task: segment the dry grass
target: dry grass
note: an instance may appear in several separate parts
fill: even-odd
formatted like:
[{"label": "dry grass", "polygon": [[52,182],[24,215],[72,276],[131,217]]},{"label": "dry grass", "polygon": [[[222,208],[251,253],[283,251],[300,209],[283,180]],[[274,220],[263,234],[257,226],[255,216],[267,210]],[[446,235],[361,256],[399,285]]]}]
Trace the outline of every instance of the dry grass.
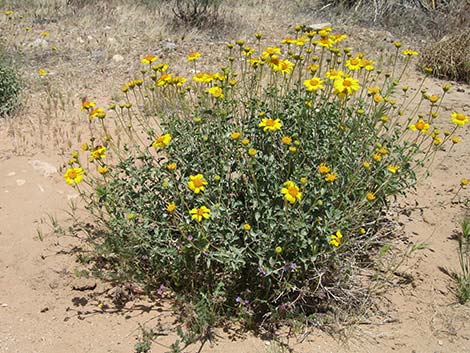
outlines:
[{"label": "dry grass", "polygon": [[470,83],[470,29],[469,29],[447,36],[438,42],[430,44],[426,49],[422,51],[421,62],[420,61],[422,67],[431,67],[433,70],[433,75],[437,77],[442,78]]}]

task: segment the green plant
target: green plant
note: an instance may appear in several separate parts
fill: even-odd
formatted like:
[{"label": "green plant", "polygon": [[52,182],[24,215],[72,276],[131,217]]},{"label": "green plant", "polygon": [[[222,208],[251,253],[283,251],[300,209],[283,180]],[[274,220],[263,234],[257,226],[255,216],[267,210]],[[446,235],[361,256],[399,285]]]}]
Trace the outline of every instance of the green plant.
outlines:
[{"label": "green plant", "polygon": [[18,107],[20,102],[20,98],[21,86],[20,80],[16,72],[8,65],[7,65],[2,61],[0,61],[0,117],[4,117],[13,114]]},{"label": "green plant", "polygon": [[[298,25],[295,37],[285,38],[282,47],[262,47],[262,35],[258,33],[252,46],[242,40],[228,44],[227,60],[217,72],[198,71],[199,52],[189,53],[187,70],[196,72],[190,81],[171,72],[167,63],[159,63],[154,55],[144,56],[141,75],[126,83],[121,89],[124,95],[120,103],[111,103],[107,111],[86,100],[81,107],[88,115],[91,139],[72,155],[64,179],[80,192],[96,222],[88,237],[105,276],[117,282],[140,282],[153,295],[174,294],[176,303],[189,329],[188,339],[208,337],[211,327],[228,318],[237,318],[248,326],[302,318],[308,320],[333,302],[352,309],[360,302],[360,289],[352,285],[354,275],[362,262],[380,242],[375,235],[377,225],[392,196],[406,193],[416,182],[416,171],[430,161],[434,153],[452,138],[452,133],[443,135],[435,126],[441,101],[450,87],[445,85],[441,95],[431,95],[425,91],[411,94],[407,87],[399,87],[399,83],[416,52],[396,45],[395,67],[385,72],[376,69],[372,60],[341,46],[346,36],[332,33],[331,27],[314,32]],[[468,123],[468,116],[456,113],[451,116],[457,128]],[[417,114],[421,105],[426,105],[427,115]],[[420,102],[411,109],[417,97]]]},{"label": "green plant", "polygon": [[465,217],[461,223],[461,231],[458,235],[458,251],[460,268],[461,272],[454,274],[457,282],[457,289],[456,294],[458,299],[461,304],[464,304],[470,300],[470,217]]}]

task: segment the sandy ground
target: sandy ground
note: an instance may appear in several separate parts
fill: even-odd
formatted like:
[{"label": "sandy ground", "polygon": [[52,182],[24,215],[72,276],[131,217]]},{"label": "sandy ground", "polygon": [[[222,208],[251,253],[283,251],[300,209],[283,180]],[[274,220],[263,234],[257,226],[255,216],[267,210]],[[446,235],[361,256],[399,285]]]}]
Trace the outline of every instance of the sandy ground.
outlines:
[{"label": "sandy ground", "polygon": [[[67,235],[69,202],[77,201],[75,191],[63,182],[62,173],[64,157],[61,152],[78,147],[79,141],[76,137],[85,127],[80,121],[79,102],[84,95],[106,102],[128,77],[137,58],[151,47],[163,48],[163,43],[148,45],[148,38],[136,38],[132,30],[116,38],[112,34],[117,23],[102,23],[100,28],[94,28],[89,22],[88,27],[60,36],[64,29],[60,23],[36,25],[30,37],[16,32],[18,28],[7,27],[10,32],[9,44],[24,48],[21,58],[23,74],[30,75],[26,108],[12,121],[0,121],[0,353],[133,352],[140,323],[150,328],[159,327],[161,334],[150,352],[167,352],[175,338],[173,320],[168,303],[149,303],[141,299],[132,300],[119,310],[112,304],[109,286],[98,281],[78,278],[74,273],[79,267],[75,260],[74,247],[78,242]],[[425,243],[424,249],[412,253],[399,269],[400,275],[391,279],[376,301],[375,315],[333,336],[317,330],[288,339],[281,334],[277,339],[288,344],[296,352],[470,352],[470,307],[459,305],[452,291],[453,280],[440,269],[458,270],[456,243],[452,238],[465,211],[460,195],[452,200],[461,177],[470,178],[470,135],[467,127],[462,130],[463,141],[450,150],[438,154],[432,168],[432,174],[397,204],[397,217],[403,228],[403,242],[410,244]],[[271,338],[245,334],[240,337],[217,331],[217,340],[204,346],[202,352],[276,353],[286,351]],[[442,116],[449,116],[453,108],[470,115],[470,86],[457,84],[449,95],[443,107]],[[210,50],[212,44],[195,40],[193,33],[189,39],[178,43],[175,51],[168,52],[162,49],[160,55],[169,57],[185,55],[190,49]],[[47,48],[32,48],[24,45],[42,37],[38,33],[48,29]],[[58,99],[52,111],[44,98],[47,90]],[[52,233],[49,226],[56,222],[65,227],[65,235]],[[409,86],[417,87],[420,75],[415,73],[407,79]],[[48,71],[47,84],[35,74],[40,67]],[[433,80],[428,87],[437,94],[443,81]],[[197,352],[200,346],[191,346],[184,352]],[[113,56],[122,54],[122,60]]]}]

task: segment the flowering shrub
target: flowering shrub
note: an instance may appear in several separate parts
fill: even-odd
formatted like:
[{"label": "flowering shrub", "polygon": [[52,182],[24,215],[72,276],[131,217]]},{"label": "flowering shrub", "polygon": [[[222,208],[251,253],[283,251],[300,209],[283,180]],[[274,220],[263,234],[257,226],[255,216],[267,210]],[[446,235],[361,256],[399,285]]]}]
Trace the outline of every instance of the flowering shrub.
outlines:
[{"label": "flowering shrub", "polygon": [[14,70],[0,61],[0,117],[2,117],[11,114],[17,107],[19,103],[19,96],[21,89],[20,82],[18,76]]},{"label": "flowering shrub", "polygon": [[[240,40],[228,46],[227,62],[217,71],[200,71],[198,65],[200,53],[190,53],[187,58],[188,68],[194,70],[191,78],[180,77],[154,55],[143,57],[141,75],[122,86],[123,100],[104,109],[96,107],[95,102],[84,102],[82,108],[87,114],[92,138],[82,146],[82,153],[74,152],[64,179],[80,191],[97,223],[89,239],[110,279],[140,283],[154,294],[173,293],[183,303],[191,303],[213,324],[220,317],[242,315],[246,320],[277,319],[314,314],[324,300],[342,298],[351,272],[351,264],[369,250],[374,240],[374,223],[383,211],[390,196],[404,193],[415,184],[415,170],[448,142],[459,127],[468,123],[468,117],[458,112],[447,118],[455,123],[454,131],[441,133],[435,125],[441,100],[450,87],[445,85],[441,96],[419,93],[419,105],[429,104],[426,115],[417,115],[417,108],[410,113],[409,104],[417,97],[397,82],[418,52],[400,49],[401,43],[396,43],[396,67],[386,72],[376,69],[374,61],[341,45],[346,36],[326,28],[315,32],[297,26],[295,37],[283,39],[281,47],[261,47],[262,34],[257,34],[253,47]],[[197,318],[191,325],[202,330]],[[404,65],[397,65],[401,56]]]}]

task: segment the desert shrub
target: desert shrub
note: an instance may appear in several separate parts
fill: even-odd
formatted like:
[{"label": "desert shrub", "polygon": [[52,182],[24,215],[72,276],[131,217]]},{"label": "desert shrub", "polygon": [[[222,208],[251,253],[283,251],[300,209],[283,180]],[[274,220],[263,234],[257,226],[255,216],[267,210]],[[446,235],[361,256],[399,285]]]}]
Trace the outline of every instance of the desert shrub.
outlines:
[{"label": "desert shrub", "polygon": [[439,41],[428,45],[423,51],[420,63],[423,67],[429,67],[433,69],[433,75],[437,77],[442,78],[470,83],[470,29],[468,29],[445,37]]},{"label": "desert shrub", "polygon": [[470,24],[469,12],[470,8],[470,2],[458,0],[433,1],[423,0],[387,0],[381,1],[359,0],[337,0],[333,1],[320,1],[317,6],[311,2],[307,2],[308,7],[332,21],[336,21],[339,17],[343,22],[365,26],[382,26],[385,30],[402,35],[416,35],[437,40],[457,29],[466,29]]},{"label": "desert shrub", "polygon": [[[15,70],[7,63],[5,59],[5,55],[0,55],[0,117],[3,117],[12,114],[18,106],[19,102],[19,97],[21,89],[21,86],[19,78]],[[4,50],[0,46],[0,52]]]},{"label": "desert shrub", "polygon": [[[123,99],[105,109],[96,107],[94,102],[83,102],[82,109],[87,113],[92,138],[82,146],[82,152],[74,151],[64,178],[80,192],[96,222],[88,237],[101,274],[114,281],[140,283],[152,295],[172,294],[193,332],[207,332],[207,327],[227,317],[240,316],[247,322],[274,322],[288,318],[310,317],[333,301],[352,308],[357,306],[361,287],[354,284],[355,268],[371,254],[377,241],[376,225],[392,196],[406,193],[416,182],[416,169],[425,164],[435,152],[450,140],[454,131],[468,122],[468,116],[455,112],[451,116],[457,128],[444,134],[434,127],[441,101],[450,86],[444,86],[441,95],[430,95],[424,91],[411,94],[407,87],[399,87],[399,81],[416,52],[396,45],[396,67],[386,72],[376,69],[373,61],[342,46],[345,35],[333,34],[330,27],[317,32],[303,32],[302,27],[296,27],[297,34],[282,41],[282,46],[264,47],[259,33],[253,43],[229,43],[227,60],[217,69],[200,71],[198,60],[200,53],[189,53],[187,70],[194,73],[191,79],[179,76],[153,54],[142,58],[142,73],[122,87]],[[429,104],[426,116],[408,108],[417,97],[419,105]]]},{"label": "desert shrub", "polygon": [[174,5],[172,9],[176,20],[184,25],[199,28],[208,28],[216,24],[219,19],[219,11],[221,3],[221,0],[174,0]]}]

